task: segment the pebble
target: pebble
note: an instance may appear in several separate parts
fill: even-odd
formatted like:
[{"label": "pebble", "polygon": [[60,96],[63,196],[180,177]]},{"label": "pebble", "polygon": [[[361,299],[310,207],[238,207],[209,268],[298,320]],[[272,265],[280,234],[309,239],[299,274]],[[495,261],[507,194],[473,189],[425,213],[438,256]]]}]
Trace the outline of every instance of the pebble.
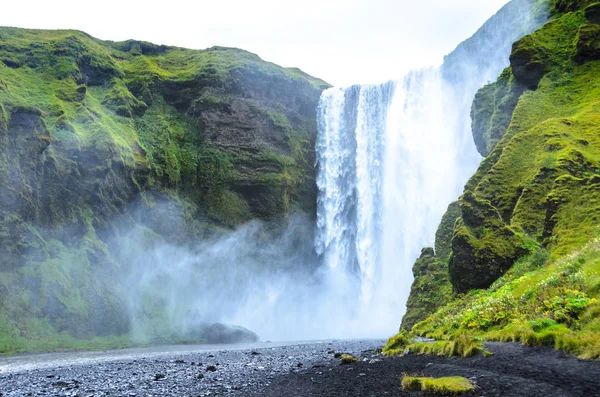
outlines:
[{"label": "pebble", "polygon": [[[314,365],[318,368],[325,368],[332,358],[330,351],[341,351],[358,356],[364,351],[381,347],[385,341],[336,341],[328,344],[316,343],[278,347],[268,346],[245,350],[224,350],[217,352],[167,353],[145,357],[141,354],[132,359],[123,359],[119,361],[80,365],[71,364],[67,366],[31,370],[22,372],[8,373],[0,366],[0,383],[2,390],[0,397],[7,397],[49,395],[62,397],[148,396],[198,396],[233,395],[244,396],[268,386],[272,380],[289,373],[290,369],[297,372],[311,371]],[[216,364],[203,364],[207,358]],[[69,353],[76,360],[80,353]],[[187,363],[191,365],[174,365]]]}]

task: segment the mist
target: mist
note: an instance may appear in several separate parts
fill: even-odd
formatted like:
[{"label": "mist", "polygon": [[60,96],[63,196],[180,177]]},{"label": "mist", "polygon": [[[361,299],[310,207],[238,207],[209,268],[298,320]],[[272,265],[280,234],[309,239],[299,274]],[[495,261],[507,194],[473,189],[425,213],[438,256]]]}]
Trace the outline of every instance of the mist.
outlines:
[{"label": "mist", "polygon": [[[124,274],[117,277],[115,281],[122,280],[124,294],[133,340],[137,342],[184,339],[202,324],[221,323],[241,326],[257,333],[262,340],[280,341],[361,337],[374,336],[368,328],[360,325],[358,298],[359,279],[350,274],[345,275],[346,279],[340,280],[338,274],[323,266],[314,249],[314,219],[304,214],[295,214],[281,224],[253,221],[230,232],[221,232],[214,236],[200,241],[170,244],[146,227],[136,224],[109,245],[110,252],[121,264]],[[128,225],[122,224],[117,227],[123,230]],[[171,225],[176,228],[185,225]],[[155,207],[153,211],[162,211]]]}]

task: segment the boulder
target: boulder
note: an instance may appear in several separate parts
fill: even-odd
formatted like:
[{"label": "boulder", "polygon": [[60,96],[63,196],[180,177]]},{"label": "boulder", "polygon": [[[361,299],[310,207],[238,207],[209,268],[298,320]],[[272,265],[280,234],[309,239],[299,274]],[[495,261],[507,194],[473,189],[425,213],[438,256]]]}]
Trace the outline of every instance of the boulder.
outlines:
[{"label": "boulder", "polygon": [[213,323],[211,324],[202,324],[196,327],[190,334],[191,337],[212,344],[222,344],[245,343],[252,343],[260,341],[257,334],[243,327],[234,325],[228,325],[220,323]]}]

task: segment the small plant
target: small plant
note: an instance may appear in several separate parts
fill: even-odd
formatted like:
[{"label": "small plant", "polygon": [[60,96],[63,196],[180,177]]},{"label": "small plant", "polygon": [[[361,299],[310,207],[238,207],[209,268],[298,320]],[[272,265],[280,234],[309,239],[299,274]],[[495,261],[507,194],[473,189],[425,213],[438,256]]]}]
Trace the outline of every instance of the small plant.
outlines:
[{"label": "small plant", "polygon": [[398,333],[398,334],[389,338],[387,342],[382,351],[385,356],[390,356],[401,355],[405,351],[406,347],[410,342],[408,337],[403,333]]},{"label": "small plant", "polygon": [[349,354],[342,354],[340,358],[341,362],[341,364],[346,365],[351,364],[356,362],[360,362],[360,359]]},{"label": "small plant", "polygon": [[441,395],[457,395],[475,391],[475,385],[469,380],[463,377],[444,377],[440,378],[422,377],[414,377],[404,374],[401,383],[403,389],[409,391],[421,391]]}]

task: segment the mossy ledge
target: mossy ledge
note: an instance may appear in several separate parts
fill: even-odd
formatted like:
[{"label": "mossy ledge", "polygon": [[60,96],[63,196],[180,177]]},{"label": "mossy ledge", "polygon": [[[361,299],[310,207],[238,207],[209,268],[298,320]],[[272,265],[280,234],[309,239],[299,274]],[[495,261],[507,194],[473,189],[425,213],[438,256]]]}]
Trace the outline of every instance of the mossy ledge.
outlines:
[{"label": "mossy ledge", "polygon": [[[256,219],[277,222],[296,211],[314,215],[316,199],[314,140],[316,136],[316,109],[320,94],[329,85],[296,69],[282,68],[241,49],[217,47],[197,51],[136,41],[104,42],[77,30],[49,31],[0,27],[0,352],[85,347],[91,338],[124,335],[115,342],[90,342],[90,346],[123,345],[131,328],[124,303],[114,291],[124,288],[105,275],[127,271],[108,241],[117,241],[119,246],[138,243],[127,239],[127,228],[142,228],[146,235],[178,244]],[[169,335],[150,335],[150,339],[169,342]]]},{"label": "mossy ledge", "polygon": [[453,291],[449,296],[443,283],[436,288],[440,295],[448,297],[446,304],[440,306],[434,314],[424,317],[410,306],[405,318],[420,318],[412,328],[414,334],[441,340],[451,340],[464,333],[484,340],[517,341],[530,345],[550,345],[585,358],[600,359],[600,324],[598,315],[600,294],[600,140],[600,51],[598,30],[600,2],[579,0],[557,0],[550,3],[551,18],[542,28],[514,43],[510,68],[504,71],[496,82],[483,88],[476,96],[473,107],[473,131],[478,148],[486,156],[474,176],[469,180],[459,201],[460,213],[454,227],[448,270]]}]

